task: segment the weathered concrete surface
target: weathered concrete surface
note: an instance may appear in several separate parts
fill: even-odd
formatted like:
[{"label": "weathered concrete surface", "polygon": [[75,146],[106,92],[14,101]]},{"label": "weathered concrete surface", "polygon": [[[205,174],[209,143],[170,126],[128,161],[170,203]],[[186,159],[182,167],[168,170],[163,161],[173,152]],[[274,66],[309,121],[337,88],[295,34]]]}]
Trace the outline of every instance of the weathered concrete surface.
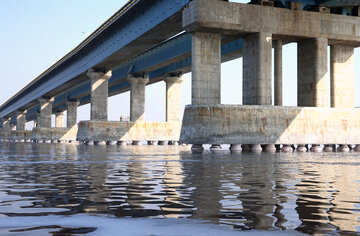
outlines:
[{"label": "weathered concrete surface", "polygon": [[26,111],[20,111],[16,113],[16,130],[21,131],[25,130],[25,121],[26,123],[25,119]]},{"label": "weathered concrete surface", "polygon": [[327,50],[328,42],[326,38],[318,38],[316,39],[309,39],[301,41],[298,44],[298,106],[303,107],[330,107],[329,100],[329,88],[330,84],[328,78],[328,63]]},{"label": "weathered concrete surface", "polygon": [[221,105],[188,105],[185,110],[181,135],[180,142],[194,144],[211,144],[215,143],[220,144],[293,144],[334,144],[338,143],[345,144],[356,144],[360,143],[360,109],[315,108],[307,107],[283,107],[261,106]]},{"label": "weathered concrete surface", "polygon": [[145,140],[150,141],[166,140],[175,141],[179,140],[181,126],[181,122],[129,122],[111,121],[107,122],[99,121],[81,121],[78,125],[79,127],[77,139],[80,140],[105,141],[141,141]]},{"label": "weathered concrete surface", "polygon": [[182,76],[178,75],[167,75],[164,79],[164,80],[166,84],[166,122],[173,121],[177,122],[181,120],[181,92]]},{"label": "weathered concrete surface", "polygon": [[37,100],[40,104],[40,116],[38,122],[38,126],[42,128],[51,128],[51,124],[52,108],[52,104],[54,100],[54,98],[50,99],[41,98]]},{"label": "weathered concrete surface", "polygon": [[273,41],[274,49],[274,105],[277,106],[282,106],[282,48],[283,44],[281,40],[275,40]]},{"label": "weathered concrete surface", "polygon": [[332,14],[325,14],[317,12],[301,11],[249,4],[231,3],[225,1],[211,0],[194,0],[183,10],[183,26],[185,30],[190,32],[195,31],[216,32],[224,34],[234,34],[262,32],[267,32],[273,34],[273,37],[288,39],[319,38],[328,38],[331,43],[339,43],[349,45],[360,46],[360,23],[357,17],[347,16]]},{"label": "weathered concrete surface", "polygon": [[55,127],[60,128],[64,127],[64,111],[59,111],[55,113]]},{"label": "weathered concrete surface", "polygon": [[129,75],[127,79],[131,85],[130,98],[130,120],[134,122],[137,121],[145,121],[145,85],[149,82],[149,78],[148,75],[140,76]]},{"label": "weathered concrete surface", "polygon": [[192,35],[192,104],[221,104],[221,35],[217,34],[197,32],[193,32]]},{"label": "weathered concrete surface", "polygon": [[109,71],[99,71],[92,69],[91,69],[87,72],[87,76],[90,78],[91,82],[91,110],[90,119],[93,120],[99,120],[106,121],[108,118],[108,81],[111,77],[113,72]]},{"label": "weathered concrete surface", "polygon": [[67,101],[66,106],[67,104],[67,128],[71,128],[76,125],[77,125],[77,108],[79,105],[79,101]]},{"label": "weathered concrete surface", "polygon": [[354,53],[354,47],[350,46],[332,45],[330,48],[330,70],[331,92],[331,107],[340,108],[354,108],[355,106],[354,92],[355,84],[355,76]]},{"label": "weathered concrete surface", "polygon": [[67,141],[72,140],[76,140],[78,130],[76,126],[75,126],[71,128],[33,128],[31,135],[31,139],[34,140],[63,140]]},{"label": "weathered concrete surface", "polygon": [[32,131],[26,130],[14,130],[16,131],[11,131],[10,138],[16,140],[30,140],[32,135]]},{"label": "weathered concrete surface", "polygon": [[272,105],[272,34],[260,32],[251,34],[245,36],[244,40],[243,59],[243,104],[248,105]]}]

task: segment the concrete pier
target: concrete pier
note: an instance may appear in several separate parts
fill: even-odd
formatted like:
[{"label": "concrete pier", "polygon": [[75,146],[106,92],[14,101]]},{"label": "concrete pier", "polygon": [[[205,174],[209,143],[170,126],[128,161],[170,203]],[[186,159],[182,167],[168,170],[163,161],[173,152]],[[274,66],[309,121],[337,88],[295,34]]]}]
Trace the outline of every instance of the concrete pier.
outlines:
[{"label": "concrete pier", "polygon": [[67,128],[71,128],[77,124],[77,108],[79,104],[79,101],[67,101],[66,106],[67,104]]},{"label": "concrete pier", "polygon": [[25,120],[26,112],[27,111],[18,111],[16,114],[16,130],[19,131],[23,131],[25,130],[25,126],[26,118]]},{"label": "concrete pier", "polygon": [[171,121],[175,121],[177,122],[181,120],[181,85],[183,81],[181,75],[173,74],[167,74],[169,75],[165,76],[164,80],[166,84],[166,120],[167,122]]},{"label": "concrete pier", "polygon": [[330,50],[330,64],[331,96],[331,107],[338,108],[354,108],[355,106],[354,102],[355,102],[354,96],[355,78],[354,52],[354,46],[331,45]]},{"label": "concrete pier", "polygon": [[221,94],[221,35],[219,34],[198,32],[192,32],[192,104],[220,104]]},{"label": "concrete pier", "polygon": [[135,122],[139,121],[144,123],[145,119],[145,86],[148,82],[149,80],[148,75],[129,75],[127,79],[131,85],[130,96],[130,121]]},{"label": "concrete pier", "polygon": [[275,40],[273,41],[274,51],[274,105],[277,106],[282,106],[282,47],[283,45],[282,40]]},{"label": "concrete pier", "polygon": [[298,42],[298,106],[303,107],[330,107],[329,100],[329,88],[327,62],[327,53],[328,40],[325,38],[315,38],[311,39],[308,39]]},{"label": "concrete pier", "polygon": [[55,114],[55,127],[59,128],[63,128],[64,126],[64,111],[57,111]]},{"label": "concrete pier", "polygon": [[87,72],[87,76],[90,78],[91,82],[91,111],[90,118],[91,120],[106,121],[108,118],[108,81],[111,77],[113,73],[109,70],[99,70],[91,69]]},{"label": "concrete pier", "polygon": [[54,100],[54,98],[48,99],[50,98],[42,98],[38,99],[38,101],[40,104],[40,116],[38,122],[38,126],[41,128],[51,128],[51,124],[52,108],[52,104]]},{"label": "concrete pier", "polygon": [[272,71],[272,37],[271,33],[260,32],[246,35],[244,39],[243,60],[243,105],[272,105],[272,77],[271,79]]}]

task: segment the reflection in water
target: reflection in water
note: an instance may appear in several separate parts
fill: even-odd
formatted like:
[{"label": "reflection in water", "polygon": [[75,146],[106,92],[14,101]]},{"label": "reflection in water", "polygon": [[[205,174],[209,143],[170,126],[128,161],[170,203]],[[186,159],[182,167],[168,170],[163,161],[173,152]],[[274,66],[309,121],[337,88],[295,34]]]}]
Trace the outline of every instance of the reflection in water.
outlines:
[{"label": "reflection in water", "polygon": [[[75,215],[83,213],[103,214],[121,217],[184,218],[202,219],[217,224],[228,225],[238,230],[275,230],[294,229],[307,234],[342,233],[358,232],[360,214],[359,193],[360,186],[359,179],[360,162],[356,153],[344,154],[253,154],[237,154],[221,153],[190,154],[189,147],[161,146],[96,147],[80,145],[50,144],[0,143],[0,218],[9,217],[62,215]],[[58,229],[60,233],[69,230],[83,230],[85,234],[96,229],[87,227],[74,229],[46,224],[41,228],[13,229],[26,232],[41,229]]]}]

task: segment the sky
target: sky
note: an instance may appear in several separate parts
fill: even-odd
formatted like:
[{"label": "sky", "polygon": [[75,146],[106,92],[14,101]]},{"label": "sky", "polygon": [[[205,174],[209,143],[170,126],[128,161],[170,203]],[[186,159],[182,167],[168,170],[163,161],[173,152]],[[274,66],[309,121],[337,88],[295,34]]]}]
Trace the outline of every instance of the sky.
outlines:
[{"label": "sky", "polygon": [[[54,63],[79,44],[91,33],[127,2],[126,0],[63,0],[59,1],[51,0],[0,0],[0,67],[1,71],[0,78],[1,83],[0,90],[0,105],[6,101]],[[222,64],[222,71],[221,98],[222,104],[242,104],[242,58]],[[296,96],[297,90],[296,82],[297,78],[297,67],[296,44],[292,43],[283,47],[283,105],[296,106],[297,100]],[[146,97],[145,112],[147,121],[165,121],[165,82],[160,82],[146,87]],[[114,96],[109,98],[109,120],[119,120],[120,116],[127,117],[130,112],[130,94],[128,92],[123,94]],[[184,80],[182,88],[182,107],[191,103],[191,73],[184,74]],[[89,104],[78,108],[78,120],[90,120]],[[355,57],[356,67],[356,82],[355,89],[360,87],[360,76],[359,71],[360,65],[359,50],[356,49]],[[356,106],[360,106],[360,94],[356,93]],[[232,2],[247,2],[247,0],[238,0]]]}]

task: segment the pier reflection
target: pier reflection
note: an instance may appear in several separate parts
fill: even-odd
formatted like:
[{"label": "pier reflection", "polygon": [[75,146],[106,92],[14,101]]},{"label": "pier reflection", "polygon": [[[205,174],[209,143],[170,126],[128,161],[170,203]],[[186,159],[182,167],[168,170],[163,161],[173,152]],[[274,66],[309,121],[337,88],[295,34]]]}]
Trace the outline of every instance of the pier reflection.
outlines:
[{"label": "pier reflection", "polygon": [[360,218],[359,185],[360,162],[355,154],[315,154],[311,153],[299,154],[258,154],[244,153],[240,154],[218,153],[191,154],[185,146],[136,146],[90,147],[82,145],[63,144],[0,143],[0,216],[16,217],[21,216],[68,215],[84,213],[113,215],[119,217],[188,218],[208,220],[213,223],[228,225],[240,230],[271,230],[294,229],[307,234],[342,233],[357,232]]}]

